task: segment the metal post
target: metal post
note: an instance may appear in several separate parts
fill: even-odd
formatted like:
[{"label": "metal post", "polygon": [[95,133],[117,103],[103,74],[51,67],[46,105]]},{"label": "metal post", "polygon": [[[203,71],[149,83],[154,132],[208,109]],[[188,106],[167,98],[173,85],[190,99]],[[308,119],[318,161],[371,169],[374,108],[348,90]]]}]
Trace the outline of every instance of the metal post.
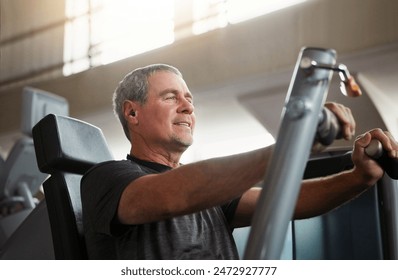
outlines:
[{"label": "metal post", "polygon": [[377,185],[381,190],[381,194],[383,219],[385,228],[385,243],[386,245],[384,249],[385,250],[384,257],[387,259],[398,260],[398,181],[390,178],[386,173],[382,179],[378,181]]},{"label": "metal post", "polygon": [[310,63],[314,61],[321,64],[334,65],[336,58],[336,52],[330,49],[308,48],[303,48],[299,54],[282,113],[282,120],[273,154],[265,176],[262,192],[253,219],[252,226],[245,254],[245,259],[279,259],[282,249],[289,223],[293,215],[305,168],[312,147],[320,113],[326,98],[333,72],[329,69],[314,69]]}]

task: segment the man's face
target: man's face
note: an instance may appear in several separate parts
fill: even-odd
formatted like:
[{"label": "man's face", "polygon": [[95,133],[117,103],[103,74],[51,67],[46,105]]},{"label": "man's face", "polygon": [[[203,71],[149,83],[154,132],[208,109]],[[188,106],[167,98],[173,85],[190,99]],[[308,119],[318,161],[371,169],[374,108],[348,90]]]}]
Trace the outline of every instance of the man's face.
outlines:
[{"label": "man's face", "polygon": [[148,98],[146,103],[142,106],[138,115],[139,119],[139,132],[145,140],[148,146],[163,147],[177,151],[183,151],[193,143],[193,132],[195,124],[195,119],[193,102],[193,98],[184,80],[179,76],[171,72],[163,71],[155,73],[148,78]]}]

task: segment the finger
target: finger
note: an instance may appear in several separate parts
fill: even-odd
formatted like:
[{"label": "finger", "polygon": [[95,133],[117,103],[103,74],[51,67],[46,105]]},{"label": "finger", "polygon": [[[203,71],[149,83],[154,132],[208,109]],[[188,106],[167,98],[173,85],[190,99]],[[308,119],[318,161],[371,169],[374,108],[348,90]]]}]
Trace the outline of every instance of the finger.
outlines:
[{"label": "finger", "polygon": [[356,124],[354,118],[350,109],[349,108],[342,105],[339,105],[340,110],[336,112],[340,113],[339,116],[339,121],[343,131],[344,131],[344,135],[343,135],[346,140],[351,140],[351,139],[355,134],[355,130]]},{"label": "finger", "polygon": [[342,136],[347,140],[351,139],[353,135],[353,131],[355,130],[355,122],[350,109],[340,104],[333,102],[327,102],[329,103],[325,103],[325,107],[327,107],[337,118],[341,127]]},{"label": "finger", "polygon": [[356,137],[356,139],[354,145],[358,148],[365,149],[370,143],[372,139],[371,133],[367,132],[365,133],[360,135]]},{"label": "finger", "polygon": [[379,140],[382,145],[384,150],[388,152],[389,156],[393,157],[397,157],[398,153],[398,146],[397,142],[389,131],[384,131],[378,128],[376,129],[372,129],[372,130],[368,132],[370,133],[372,138]]},{"label": "finger", "polygon": [[391,147],[391,151],[388,151],[390,156],[393,157],[397,158],[398,156],[398,143],[389,131],[384,131],[385,134],[389,139]]},{"label": "finger", "polygon": [[355,132],[356,124],[353,116],[351,110],[347,107],[343,107],[344,116],[341,120],[341,125],[343,126],[345,137],[346,140],[350,140],[355,134]]},{"label": "finger", "polygon": [[381,129],[380,128],[376,128],[369,131],[369,132],[372,138],[374,138],[380,141],[383,146],[384,149],[388,151],[390,151],[392,148],[390,141],[390,137]]}]

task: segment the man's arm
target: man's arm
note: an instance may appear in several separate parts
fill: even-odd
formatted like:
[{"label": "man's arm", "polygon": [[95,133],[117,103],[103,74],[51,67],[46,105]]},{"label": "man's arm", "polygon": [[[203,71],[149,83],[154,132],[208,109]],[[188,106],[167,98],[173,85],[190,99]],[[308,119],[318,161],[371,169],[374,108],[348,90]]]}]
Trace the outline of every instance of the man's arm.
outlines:
[{"label": "man's arm", "polygon": [[272,147],[262,149],[231,156],[211,159],[178,167],[164,173],[147,175],[139,178],[130,183],[122,194],[118,208],[118,220],[124,224],[141,224],[165,219],[194,212],[225,203],[240,196],[252,186],[261,180],[271,155]]},{"label": "man's arm", "polygon": [[[356,178],[352,171],[348,171],[326,177],[303,180],[293,218],[296,219],[300,219],[312,217],[323,214],[333,209],[354,198],[366,190],[366,188],[361,181]],[[256,187],[247,191],[242,197],[238,205],[232,224],[233,228],[248,226],[250,225],[261,190],[262,189]]]},{"label": "man's arm", "polygon": [[[382,142],[384,149],[388,151],[390,157],[397,157],[398,145],[390,133],[381,131],[380,129],[374,129],[362,135],[357,138],[354,145],[353,155],[354,169],[329,176],[319,178],[304,180],[299,195],[293,218],[298,219],[307,218],[323,214],[353,199],[375,184],[382,176],[384,172],[376,162],[364,154],[364,149],[369,145],[371,138],[377,138]],[[249,226],[261,189],[257,188],[252,188],[243,195],[237,209],[232,226],[236,227]]]}]

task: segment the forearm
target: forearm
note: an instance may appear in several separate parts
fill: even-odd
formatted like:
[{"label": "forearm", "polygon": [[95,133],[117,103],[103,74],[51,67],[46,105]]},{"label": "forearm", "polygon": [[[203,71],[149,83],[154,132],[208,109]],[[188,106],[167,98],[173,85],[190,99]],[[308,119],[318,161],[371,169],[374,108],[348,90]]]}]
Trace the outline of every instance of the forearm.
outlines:
[{"label": "forearm", "polygon": [[191,186],[186,193],[192,200],[188,203],[192,205],[197,203],[200,208],[203,200],[213,205],[218,205],[242,195],[247,190],[258,182],[263,179],[264,174],[269,156],[265,149],[260,151],[262,152],[257,151],[239,155],[212,159],[212,160],[200,162],[189,167],[189,171],[185,170],[183,166],[180,171],[183,175],[192,174],[186,177],[191,181],[187,184]]},{"label": "forearm", "polygon": [[294,215],[294,219],[300,219],[307,218],[323,214],[343,204],[348,201],[353,199],[361,194],[369,188],[369,185],[352,170],[349,170],[330,176],[314,179],[304,180],[302,186],[297,203]]}]

